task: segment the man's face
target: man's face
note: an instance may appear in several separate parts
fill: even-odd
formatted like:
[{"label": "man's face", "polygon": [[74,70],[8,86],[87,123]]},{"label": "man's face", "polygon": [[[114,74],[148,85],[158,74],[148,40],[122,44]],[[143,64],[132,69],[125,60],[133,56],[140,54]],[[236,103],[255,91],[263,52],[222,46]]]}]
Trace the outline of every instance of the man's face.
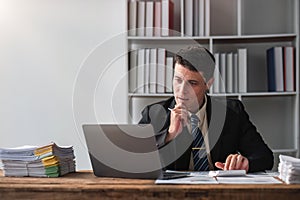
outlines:
[{"label": "man's face", "polygon": [[192,71],[188,69],[177,63],[175,65],[173,83],[174,94],[175,98],[176,104],[183,104],[187,109],[189,111],[193,113],[197,112],[199,108],[202,104],[204,99],[205,92],[206,92],[208,88],[204,79],[201,73]]}]

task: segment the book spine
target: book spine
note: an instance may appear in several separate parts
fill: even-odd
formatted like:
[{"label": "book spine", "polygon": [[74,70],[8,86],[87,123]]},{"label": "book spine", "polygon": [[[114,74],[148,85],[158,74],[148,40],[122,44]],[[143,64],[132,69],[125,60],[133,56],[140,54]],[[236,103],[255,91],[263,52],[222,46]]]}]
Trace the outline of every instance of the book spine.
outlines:
[{"label": "book spine", "polygon": [[152,37],[153,35],[154,18],[154,2],[152,1],[147,1],[146,4],[146,17],[145,21],[146,25],[145,35],[148,37]]},{"label": "book spine", "polygon": [[136,36],[137,20],[137,1],[133,0],[134,1],[128,1],[128,31],[129,29],[128,35],[131,36]]},{"label": "book spine", "polygon": [[247,49],[245,48],[241,48],[243,49],[238,49],[238,62],[239,80],[239,92],[242,93],[246,93],[247,91]]},{"label": "book spine", "polygon": [[139,36],[145,36],[145,2],[143,1],[138,1],[138,10],[137,14],[138,12],[137,25],[138,25],[137,34]]},{"label": "book spine", "polygon": [[156,93],[156,89],[157,81],[156,77],[157,71],[157,48],[156,50],[155,48],[150,50],[150,81],[149,92],[152,93]]},{"label": "book spine", "polygon": [[166,93],[171,93],[173,92],[172,85],[173,81],[172,83],[173,77],[173,57],[167,57],[166,60]]},{"label": "book spine", "polygon": [[158,56],[157,73],[157,93],[165,93],[165,78],[166,54],[166,49],[160,48],[158,50]]},{"label": "book spine", "polygon": [[154,14],[155,12],[154,17],[154,36],[161,36],[162,20],[162,9],[161,5],[162,6],[160,1],[155,1],[154,4]]}]

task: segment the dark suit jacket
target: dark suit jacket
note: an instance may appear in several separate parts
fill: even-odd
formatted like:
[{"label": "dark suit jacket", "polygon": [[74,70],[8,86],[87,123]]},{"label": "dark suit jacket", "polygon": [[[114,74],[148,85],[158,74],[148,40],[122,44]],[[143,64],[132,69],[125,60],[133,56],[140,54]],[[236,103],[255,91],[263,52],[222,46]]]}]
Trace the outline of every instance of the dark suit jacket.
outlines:
[{"label": "dark suit jacket", "polygon": [[[231,100],[223,98],[213,98],[207,97],[208,134],[211,158],[213,163],[219,161],[224,163],[228,155],[239,152],[249,160],[249,172],[261,171],[273,168],[273,153],[264,142],[261,136],[257,131],[255,126],[251,123],[242,103],[238,100]],[[192,137],[186,128],[173,140],[166,145],[164,141],[167,134],[170,122],[170,112],[167,108],[173,108],[175,104],[174,96],[168,99],[168,100],[149,105],[142,111],[142,119],[140,120],[140,124],[149,124],[151,123],[156,134],[156,138],[163,163],[166,169],[179,170],[188,170],[191,152]]]}]

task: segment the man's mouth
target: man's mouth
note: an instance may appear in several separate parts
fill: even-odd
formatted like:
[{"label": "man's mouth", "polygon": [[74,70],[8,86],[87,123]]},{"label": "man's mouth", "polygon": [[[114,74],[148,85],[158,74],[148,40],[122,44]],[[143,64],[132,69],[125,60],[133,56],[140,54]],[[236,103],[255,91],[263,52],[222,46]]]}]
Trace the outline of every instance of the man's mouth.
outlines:
[{"label": "man's mouth", "polygon": [[188,98],[182,97],[177,97],[178,100],[183,101],[188,101]]}]

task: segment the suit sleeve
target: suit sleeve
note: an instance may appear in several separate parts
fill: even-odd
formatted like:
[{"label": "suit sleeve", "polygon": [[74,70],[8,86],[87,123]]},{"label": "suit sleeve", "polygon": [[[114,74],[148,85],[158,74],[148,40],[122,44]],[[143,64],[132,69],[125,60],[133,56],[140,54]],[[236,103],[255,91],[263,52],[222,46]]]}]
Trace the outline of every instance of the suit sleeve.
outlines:
[{"label": "suit sleeve", "polygon": [[140,121],[139,120],[139,124],[151,124],[153,127],[155,134],[157,144],[158,148],[159,148],[163,147],[166,143],[165,142],[166,135],[167,135],[170,122],[169,121],[169,111],[167,111],[164,107],[159,104],[153,104],[155,105],[150,105],[144,108],[142,112],[142,117]]},{"label": "suit sleeve", "polygon": [[238,111],[238,115],[241,121],[239,122],[240,126],[241,134],[239,138],[239,146],[238,148],[241,154],[248,158],[249,162],[249,172],[261,171],[265,170],[270,169],[273,167],[273,154],[272,152],[264,141],[260,134],[258,132],[256,128],[251,122],[249,118],[249,116],[245,110],[243,104],[239,101],[235,101],[239,103],[237,103]]}]

